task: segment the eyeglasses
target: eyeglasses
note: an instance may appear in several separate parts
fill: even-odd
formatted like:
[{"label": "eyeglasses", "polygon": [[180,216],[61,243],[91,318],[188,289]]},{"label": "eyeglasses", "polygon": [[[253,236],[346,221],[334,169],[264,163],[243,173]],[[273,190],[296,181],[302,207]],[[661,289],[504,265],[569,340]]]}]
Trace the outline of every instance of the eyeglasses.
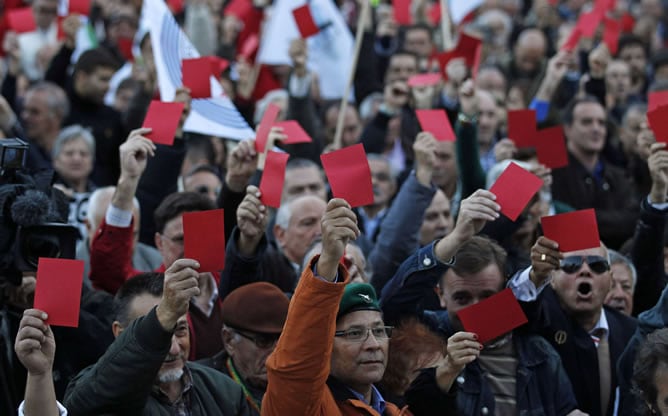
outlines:
[{"label": "eyeglasses", "polygon": [[606,258],[599,256],[570,256],[563,259],[560,264],[560,268],[566,273],[570,274],[578,272],[581,268],[585,260],[591,270],[596,274],[600,274],[610,270],[610,266]]},{"label": "eyeglasses", "polygon": [[247,339],[253,342],[258,348],[263,349],[269,348],[274,346],[278,340],[279,335],[273,335],[257,334],[251,335],[235,329],[234,332]]},{"label": "eyeglasses", "polygon": [[340,337],[348,341],[357,342],[364,342],[367,340],[369,333],[373,334],[375,339],[388,339],[391,337],[392,329],[395,327],[389,326],[378,326],[380,327],[366,328],[351,328],[347,330],[343,331],[336,331],[335,334],[336,337]]}]

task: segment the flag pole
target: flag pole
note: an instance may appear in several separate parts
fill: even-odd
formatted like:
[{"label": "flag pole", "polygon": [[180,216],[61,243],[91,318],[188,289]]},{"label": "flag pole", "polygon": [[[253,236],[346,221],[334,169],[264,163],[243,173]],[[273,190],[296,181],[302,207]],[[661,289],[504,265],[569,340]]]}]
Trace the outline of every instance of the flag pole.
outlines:
[{"label": "flag pole", "polygon": [[362,9],[358,19],[355,40],[355,46],[353,59],[347,83],[342,97],[338,115],[333,145],[334,150],[340,149],[342,144],[341,142],[343,126],[344,121],[351,89],[354,79],[360,51],[361,50],[362,38],[370,10],[370,0],[361,0]]},{"label": "flag pole", "polygon": [[[453,48],[454,44],[452,37],[451,22],[448,0],[440,0],[441,12],[441,29],[443,40],[443,51],[447,51]],[[445,70],[445,68],[442,69]]]}]

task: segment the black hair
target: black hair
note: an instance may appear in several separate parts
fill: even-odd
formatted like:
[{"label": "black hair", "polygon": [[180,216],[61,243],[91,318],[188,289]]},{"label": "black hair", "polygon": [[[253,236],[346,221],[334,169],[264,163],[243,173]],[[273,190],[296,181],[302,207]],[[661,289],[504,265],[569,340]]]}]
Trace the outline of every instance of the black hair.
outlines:
[{"label": "black hair", "polygon": [[115,71],[120,68],[121,64],[107,49],[100,47],[88,50],[81,54],[74,67],[73,75],[79,72],[90,74],[94,72],[99,68],[109,68]]},{"label": "black hair", "polygon": [[639,400],[638,414],[647,415],[656,414],[657,397],[658,393],[655,381],[655,377],[659,367],[663,367],[663,371],[668,370],[668,328],[663,328],[656,331],[649,335],[645,341],[640,347],[636,356],[633,368],[633,391]]},{"label": "black hair", "polygon": [[571,125],[574,120],[574,112],[576,107],[581,104],[586,103],[594,103],[602,105],[600,101],[595,96],[591,95],[584,95],[586,96],[575,98],[570,101],[564,110],[562,116],[562,120],[564,125]]},{"label": "black hair", "polygon": [[154,212],[154,221],[157,232],[162,233],[167,222],[175,218],[185,212],[189,212],[211,210],[216,208],[214,202],[204,195],[194,192],[177,192],[169,195],[163,200]]},{"label": "black hair", "polygon": [[157,297],[161,297],[163,292],[164,274],[155,272],[149,272],[137,275],[126,281],[117,292],[114,301],[114,308],[115,320],[119,322],[122,327],[126,328],[130,323],[130,305],[134,299],[139,296],[147,294]]},{"label": "black hair", "polygon": [[642,48],[647,56],[647,47],[641,37],[631,34],[626,34],[619,37],[618,43],[618,49],[617,56],[620,56],[622,50],[627,47],[632,47],[636,46]]},{"label": "black hair", "polygon": [[186,158],[193,164],[198,162],[202,159],[205,159],[209,165],[215,165],[215,158],[216,156],[215,149],[208,136],[197,134],[190,134],[186,143]]}]

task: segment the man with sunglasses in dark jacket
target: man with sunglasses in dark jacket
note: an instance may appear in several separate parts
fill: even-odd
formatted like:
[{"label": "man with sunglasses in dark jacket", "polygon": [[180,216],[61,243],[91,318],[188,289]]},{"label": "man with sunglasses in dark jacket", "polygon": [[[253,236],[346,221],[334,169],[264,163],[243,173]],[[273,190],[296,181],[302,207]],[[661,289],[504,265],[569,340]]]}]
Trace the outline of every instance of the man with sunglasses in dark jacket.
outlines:
[{"label": "man with sunglasses in dark jacket", "polygon": [[599,247],[565,253],[560,251],[557,243],[541,236],[531,249],[531,267],[515,275],[509,284],[528,317],[530,328],[550,342],[561,357],[562,362],[573,386],[579,408],[591,416],[613,415],[616,401],[618,382],[616,371],[616,363],[637,326],[635,319],[626,316],[615,310],[604,305],[604,301],[613,284],[607,248],[602,243]]}]

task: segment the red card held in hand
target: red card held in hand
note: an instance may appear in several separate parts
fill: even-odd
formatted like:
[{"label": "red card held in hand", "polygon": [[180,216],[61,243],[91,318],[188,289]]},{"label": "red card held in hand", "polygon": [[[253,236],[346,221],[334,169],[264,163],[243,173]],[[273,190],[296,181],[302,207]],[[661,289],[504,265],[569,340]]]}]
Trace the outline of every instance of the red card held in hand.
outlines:
[{"label": "red card held in hand", "polygon": [[289,154],[280,152],[268,151],[267,154],[260,184],[261,197],[261,201],[264,205],[276,208],[280,207],[285,177],[285,171],[289,156]]},{"label": "red card held in hand", "polygon": [[25,8],[13,9],[7,12],[7,21],[9,29],[14,31],[18,33],[23,33],[35,31],[37,29],[35,20],[32,9],[31,7],[23,7]]},{"label": "red card held in hand", "polygon": [[54,258],[39,258],[34,299],[34,308],[44,311],[48,314],[47,324],[51,325],[71,327],[78,327],[80,304],[84,271],[84,261]]},{"label": "red card held in hand", "polygon": [[211,88],[210,75],[212,67],[211,61],[208,56],[203,58],[185,59],[182,62],[182,79],[183,85],[190,89],[190,94],[192,99],[211,98]]},{"label": "red card held in hand", "polygon": [[345,199],[352,207],[363,206],[373,203],[374,198],[371,174],[366,154],[362,144],[357,144],[342,149],[321,155],[321,160],[332,190],[334,197]]},{"label": "red card held in hand", "polygon": [[184,257],[196,260],[200,263],[199,272],[218,272],[224,268],[225,260],[224,209],[221,209],[194,212],[188,212],[183,214],[184,245]]},{"label": "red card held in hand", "polygon": [[496,201],[501,207],[501,213],[513,221],[516,221],[518,217],[533,197],[543,184],[543,181],[538,177],[514,163],[510,163],[489,190],[497,197]]},{"label": "red card held in hand", "polygon": [[568,165],[568,157],[566,145],[564,138],[562,125],[553,127],[539,130],[534,144],[539,162],[549,168],[554,169],[564,167]]},{"label": "red card held in hand", "polygon": [[518,148],[523,147],[533,147],[537,132],[535,110],[513,110],[508,112],[508,136]]},{"label": "red card held in hand", "polygon": [[503,335],[528,322],[527,318],[515,297],[511,289],[507,288],[500,292],[486,299],[458,311],[457,316],[467,332],[475,333],[478,337],[478,341],[483,344],[498,338]]},{"label": "red card held in hand", "polygon": [[289,120],[287,121],[279,122],[274,124],[275,127],[282,127],[284,134],[289,137],[281,142],[284,144],[288,144],[307,143],[313,142],[311,138],[296,120]]},{"label": "red card held in hand", "polygon": [[392,4],[394,12],[394,18],[397,24],[403,26],[412,25],[411,6],[411,0],[392,0]]},{"label": "red card held in hand", "polygon": [[91,0],[69,0],[68,10],[70,14],[79,14],[83,16],[88,16],[90,12],[90,6]]},{"label": "red card held in hand", "polygon": [[650,127],[654,133],[655,138],[657,142],[668,143],[668,105],[662,105],[647,113],[647,120]]},{"label": "red card held in hand", "polygon": [[320,31],[313,18],[309,5],[307,4],[302,6],[294,9],[292,12],[298,28],[302,38],[307,38],[316,34]]},{"label": "red card held in hand", "polygon": [[153,100],[150,105],[142,126],[143,127],[152,128],[152,132],[145,136],[151,139],[156,144],[172,145],[174,141],[174,137],[184,108],[184,104],[179,102],[164,102]]},{"label": "red card held in hand", "polygon": [[261,153],[264,152],[266,146],[269,133],[280,111],[280,107],[272,103],[270,103],[267,107],[259,124],[256,131],[255,146],[256,151]]},{"label": "red card held in hand", "polygon": [[541,217],[541,225],[543,229],[544,236],[558,243],[560,252],[567,252],[599,247],[600,241],[596,217],[594,209],[588,209],[549,216]]},{"label": "red card held in hand", "polygon": [[658,107],[668,105],[668,91],[658,91],[649,93],[648,100],[648,107],[647,111],[650,112]]},{"label": "red card held in hand", "polygon": [[432,110],[416,109],[416,115],[422,128],[422,130],[433,134],[436,139],[440,141],[455,141],[456,137],[445,111],[441,109]]}]

